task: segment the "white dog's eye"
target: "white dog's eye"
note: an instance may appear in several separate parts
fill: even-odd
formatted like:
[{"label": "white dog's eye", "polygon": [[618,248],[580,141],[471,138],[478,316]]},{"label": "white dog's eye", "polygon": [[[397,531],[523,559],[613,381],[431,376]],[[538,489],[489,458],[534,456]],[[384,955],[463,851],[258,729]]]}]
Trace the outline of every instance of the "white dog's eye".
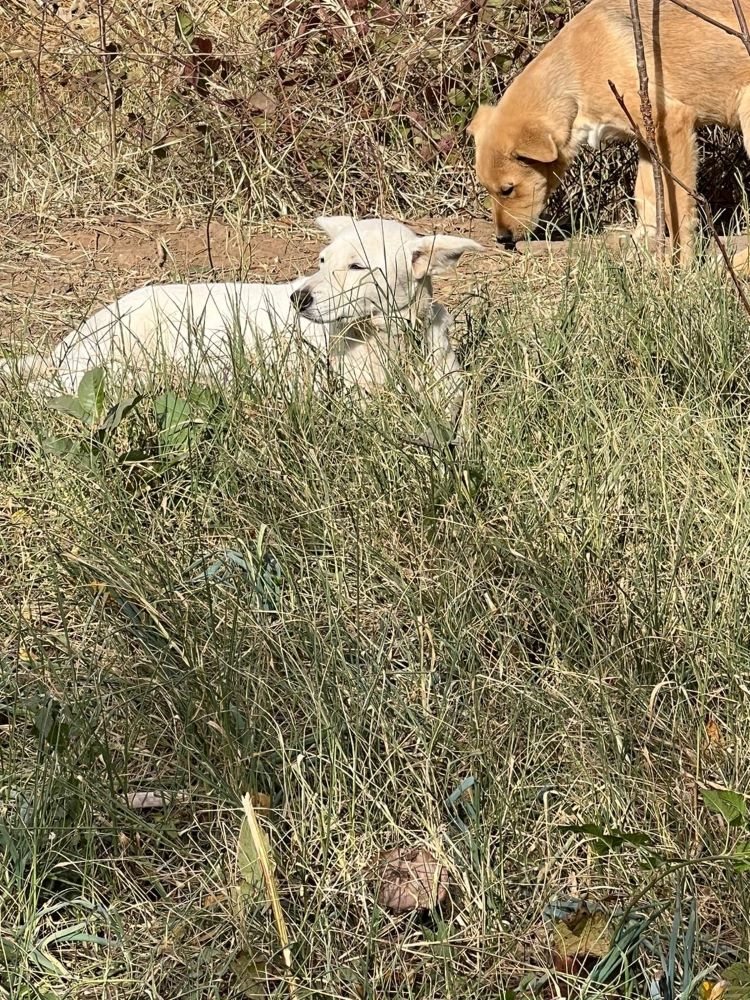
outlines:
[{"label": "white dog's eye", "polygon": [[367,268],[363,265],[359,263],[354,262],[349,265],[349,270],[366,270]]},{"label": "white dog's eye", "polygon": [[500,194],[503,196],[508,196],[512,194],[515,186],[516,185],[511,184],[505,185],[500,187]]}]

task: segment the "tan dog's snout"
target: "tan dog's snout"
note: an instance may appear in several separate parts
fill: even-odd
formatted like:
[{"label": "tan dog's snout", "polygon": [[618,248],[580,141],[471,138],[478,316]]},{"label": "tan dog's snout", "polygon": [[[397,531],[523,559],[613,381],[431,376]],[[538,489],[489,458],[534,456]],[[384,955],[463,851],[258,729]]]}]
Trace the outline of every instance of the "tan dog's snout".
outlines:
[{"label": "tan dog's snout", "polygon": [[496,233],[495,239],[496,243],[501,249],[512,252],[516,250],[516,240],[512,233],[508,231],[500,231]]}]

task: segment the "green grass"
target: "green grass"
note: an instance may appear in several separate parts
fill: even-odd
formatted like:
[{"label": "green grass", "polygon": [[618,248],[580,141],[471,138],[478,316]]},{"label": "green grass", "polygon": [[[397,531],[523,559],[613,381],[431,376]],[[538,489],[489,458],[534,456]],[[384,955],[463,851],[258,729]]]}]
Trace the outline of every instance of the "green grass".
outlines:
[{"label": "green grass", "polygon": [[[237,903],[236,847],[244,791],[269,794],[273,808],[262,821],[277,861],[276,880],[291,940],[299,997],[493,997],[550,968],[542,913],[549,902],[569,895],[663,907],[634,962],[629,996],[643,996],[662,947],[686,935],[686,919],[671,930],[679,876],[654,860],[694,859],[683,872],[683,894],[697,906],[695,973],[730,954],[747,959],[750,889],[728,856],[750,835],[706,808],[700,791],[711,786],[746,791],[750,774],[750,382],[747,323],[722,279],[707,269],[660,282],[646,269],[595,258],[521,284],[507,301],[477,294],[459,324],[470,374],[466,434],[460,443],[428,449],[412,444],[417,426],[439,418],[395,395],[364,405],[342,394],[270,393],[268,379],[245,379],[218,398],[194,400],[189,432],[176,441],[160,430],[152,392],[92,454],[85,429],[15,387],[0,400],[0,676],[0,997],[236,997],[249,985],[232,971],[239,953],[253,964],[271,963],[270,994],[289,994],[270,910],[258,902]],[[374,869],[380,851],[423,844],[449,867],[454,900],[441,916],[394,918],[376,906]],[[627,843],[601,855],[590,838],[562,827],[585,823],[645,834],[649,849]],[[131,809],[126,795],[139,789],[183,796],[166,810]],[[42,443],[65,434],[80,442],[78,454],[58,456]],[[475,780],[471,801],[445,802],[469,776]],[[216,554],[230,550],[235,562],[218,571]],[[602,985],[585,996],[615,996]],[[147,457],[122,463],[136,447]]]}]

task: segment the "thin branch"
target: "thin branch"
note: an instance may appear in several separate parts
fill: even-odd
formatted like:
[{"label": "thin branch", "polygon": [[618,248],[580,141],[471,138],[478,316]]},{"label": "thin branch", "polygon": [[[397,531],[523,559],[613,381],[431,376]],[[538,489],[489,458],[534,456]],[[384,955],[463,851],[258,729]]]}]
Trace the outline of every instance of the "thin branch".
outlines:
[{"label": "thin branch", "polygon": [[680,0],[669,0],[669,2],[709,24],[720,29],[726,33],[739,39],[744,41],[742,32],[714,19],[695,8]]},{"label": "thin branch", "polygon": [[663,176],[657,165],[658,161],[656,134],[648,88],[648,75],[640,16],[638,8],[638,0],[630,0],[630,6],[639,82],[639,91],[641,114],[647,138],[646,146],[653,171],[655,201],[657,255],[664,258],[666,251],[666,226]]},{"label": "thin branch", "polygon": [[108,103],[108,112],[109,138],[112,176],[113,182],[116,174],[117,143],[116,128],[116,103],[110,68],[111,53],[107,49],[105,12],[104,11],[104,0],[98,0],[97,7],[101,53],[101,58]]},{"label": "thin branch", "polygon": [[[656,152],[656,161],[663,171],[684,191],[693,199],[703,212],[711,235],[719,250],[726,269],[730,276],[745,311],[750,317],[750,303],[740,280],[737,275],[725,246],[716,229],[710,205],[705,197],[689,187],[664,163]],[[610,79],[609,86],[618,104],[627,118],[638,141],[645,145],[645,140],[640,131],[622,96],[617,90],[614,84]]]},{"label": "thin branch", "polygon": [[737,19],[740,26],[741,38],[749,56],[750,54],[750,36],[746,19],[739,0],[732,0]]}]

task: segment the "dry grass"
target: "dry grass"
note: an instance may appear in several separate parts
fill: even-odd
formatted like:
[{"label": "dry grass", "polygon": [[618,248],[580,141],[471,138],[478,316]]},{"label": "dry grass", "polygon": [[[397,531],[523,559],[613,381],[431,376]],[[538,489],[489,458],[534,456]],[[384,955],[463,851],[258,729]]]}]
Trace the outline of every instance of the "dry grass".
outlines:
[{"label": "dry grass", "polygon": [[[142,2],[99,6],[98,0],[73,0],[41,6],[10,0],[7,19],[0,23],[0,106],[4,122],[0,153],[6,211],[85,215],[127,211],[143,217],[159,211],[178,216],[239,211],[254,226],[287,215],[307,218],[320,211],[342,209],[407,216],[483,213],[482,196],[474,184],[465,127],[478,101],[494,98],[578,5],[497,3],[472,0],[377,0],[274,0],[269,4],[157,4]],[[621,219],[632,187],[633,151],[587,153],[550,210],[551,220],[567,229],[572,218]],[[739,201],[735,172],[746,168],[738,144],[707,134],[705,181],[720,210]]]},{"label": "dry grass", "polygon": [[[645,891],[643,906],[666,909],[647,930],[630,965],[631,987],[588,984],[586,997],[639,996],[673,940],[681,978],[688,911],[672,929],[679,878],[665,862],[688,858],[682,893],[697,911],[697,946],[688,974],[747,955],[747,885],[730,858],[748,835],[705,809],[703,789],[748,787],[748,514],[744,481],[748,399],[746,322],[721,277],[710,269],[682,276],[668,289],[643,267],[596,256],[563,263],[531,258],[511,297],[488,296],[480,278],[459,312],[458,334],[471,376],[466,441],[427,453],[408,444],[420,423],[440,421],[423,403],[390,396],[366,407],[338,393],[320,399],[250,374],[229,392],[194,398],[190,432],[167,459],[153,395],[89,458],[89,432],[53,414],[21,389],[0,400],[3,478],[0,565],[4,622],[0,722],[3,774],[0,840],[5,859],[0,908],[7,996],[237,996],[257,993],[250,971],[267,965],[273,995],[288,993],[270,911],[252,895],[238,910],[234,856],[245,790],[270,795],[271,811],[262,821],[277,861],[276,884],[291,938],[294,981],[304,995],[422,997],[499,995],[551,967],[544,909],[553,899],[584,895],[614,907]],[[373,863],[380,852],[402,844],[424,845],[447,866],[456,887],[444,913],[395,919],[374,903]],[[598,855],[570,823],[598,824],[648,836],[650,850],[628,845]],[[168,809],[145,814],[127,804],[136,789],[181,794]],[[199,574],[227,549],[241,557],[245,568]],[[60,458],[44,443],[63,433],[78,444],[78,454]],[[475,789],[454,808],[446,799],[469,776]]]},{"label": "dry grass", "polygon": [[[466,440],[429,451],[410,445],[422,425],[442,426],[425,402],[391,394],[367,405],[343,393],[315,398],[264,373],[210,395],[179,386],[192,407],[188,430],[170,439],[153,391],[98,449],[86,430],[14,386],[0,398],[0,990],[2,999],[290,996],[273,915],[257,894],[238,900],[235,855],[245,790],[271,798],[260,820],[276,860],[275,885],[291,939],[294,997],[515,998],[521,982],[550,972],[548,904],[567,896],[592,898],[614,912],[637,895],[653,921],[612,983],[573,983],[571,996],[640,997],[672,948],[679,983],[748,953],[750,901],[738,854],[750,833],[705,807],[703,791],[749,787],[747,414],[750,397],[746,319],[711,263],[665,283],[642,261],[593,252],[570,258],[475,257],[437,291],[455,309],[460,353],[470,373]],[[462,131],[477,99],[495,93],[569,11],[554,4],[308,2],[182,5],[182,35],[211,39],[215,64],[195,61],[165,2],[81,7],[9,5],[0,27],[0,170],[3,180],[0,322],[3,341],[53,338],[96,304],[148,279],[282,275],[309,268],[316,245],[305,225],[317,210],[379,211],[486,237]],[[403,845],[427,847],[451,873],[451,904],[442,911],[396,918],[377,905],[373,866],[380,852]],[[593,159],[594,182],[572,177],[567,193],[599,223],[599,202],[614,203],[613,159]],[[601,855],[572,822],[642,833],[650,845],[613,844]],[[164,792],[172,804],[148,813],[132,806],[132,791]],[[227,551],[243,562],[232,571],[199,572]],[[687,955],[691,903],[696,911],[696,954]],[[561,996],[564,974],[536,988]],[[61,456],[61,436],[78,450]]]}]

